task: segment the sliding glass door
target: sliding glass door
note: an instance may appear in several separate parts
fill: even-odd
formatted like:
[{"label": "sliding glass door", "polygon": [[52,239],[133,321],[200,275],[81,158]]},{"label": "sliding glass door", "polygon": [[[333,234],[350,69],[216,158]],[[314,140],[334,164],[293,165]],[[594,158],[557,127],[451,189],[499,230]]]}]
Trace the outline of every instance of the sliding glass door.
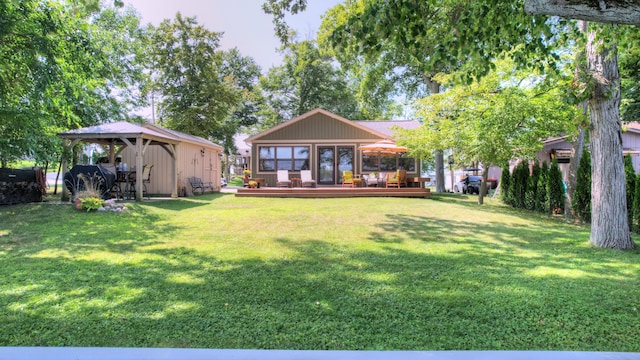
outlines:
[{"label": "sliding glass door", "polygon": [[320,146],[318,149],[318,183],[324,185],[332,185],[341,183],[342,175],[342,171],[353,171],[354,157],[354,147],[344,146]]}]

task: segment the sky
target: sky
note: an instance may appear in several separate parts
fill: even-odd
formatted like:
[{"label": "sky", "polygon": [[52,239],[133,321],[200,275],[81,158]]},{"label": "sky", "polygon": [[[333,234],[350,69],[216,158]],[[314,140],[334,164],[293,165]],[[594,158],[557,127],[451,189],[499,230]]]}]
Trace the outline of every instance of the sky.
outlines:
[{"label": "sky", "polygon": [[[276,51],[280,46],[280,42],[275,36],[271,15],[265,14],[260,6],[266,0],[125,0],[125,4],[133,6],[139,14],[143,25],[149,23],[157,25],[164,19],[173,19],[178,11],[184,16],[196,17],[198,23],[212,31],[224,33],[220,45],[223,50],[237,47],[242,55],[252,57],[262,69],[262,73],[266,74],[269,68],[280,65],[283,57]],[[301,40],[315,38],[315,34],[321,23],[321,15],[342,0],[312,0],[305,11],[299,14],[288,16],[286,21],[292,28],[296,29]]]}]

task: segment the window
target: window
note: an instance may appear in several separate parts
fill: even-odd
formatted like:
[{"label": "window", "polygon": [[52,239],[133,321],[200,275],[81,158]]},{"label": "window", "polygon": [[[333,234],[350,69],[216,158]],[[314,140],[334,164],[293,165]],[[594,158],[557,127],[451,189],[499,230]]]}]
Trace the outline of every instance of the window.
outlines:
[{"label": "window", "polygon": [[258,161],[259,165],[259,171],[269,172],[279,170],[288,170],[297,171],[309,169],[309,156],[310,152],[308,146],[261,146],[259,149],[259,157]]},{"label": "window", "polygon": [[398,156],[385,156],[363,155],[362,160],[362,171],[379,171],[383,172],[392,171],[399,169],[407,170],[408,172],[412,172],[416,171],[415,159],[402,154]]}]

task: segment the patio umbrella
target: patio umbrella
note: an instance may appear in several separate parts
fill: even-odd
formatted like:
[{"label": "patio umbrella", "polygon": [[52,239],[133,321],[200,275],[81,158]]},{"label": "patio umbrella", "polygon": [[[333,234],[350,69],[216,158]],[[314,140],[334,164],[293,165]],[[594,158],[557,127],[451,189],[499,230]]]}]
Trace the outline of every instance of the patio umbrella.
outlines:
[{"label": "patio umbrella", "polygon": [[358,149],[362,151],[367,155],[393,156],[399,153],[408,152],[406,147],[396,145],[394,142],[388,139],[384,139],[372,144],[360,146]]}]

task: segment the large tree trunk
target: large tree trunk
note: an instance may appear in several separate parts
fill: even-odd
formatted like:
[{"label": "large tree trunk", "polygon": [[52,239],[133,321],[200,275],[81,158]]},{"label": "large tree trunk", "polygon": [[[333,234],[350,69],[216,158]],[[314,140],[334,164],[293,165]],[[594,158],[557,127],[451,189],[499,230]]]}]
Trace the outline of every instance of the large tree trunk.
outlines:
[{"label": "large tree trunk", "polygon": [[587,56],[588,70],[594,84],[594,89],[589,102],[589,106],[591,122],[590,137],[592,168],[592,220],[590,241],[594,246],[617,249],[631,249],[636,246],[630,236],[627,214],[625,174],[624,170],[622,146],[622,133],[619,110],[620,100],[620,81],[618,69],[616,44],[604,44],[602,40],[598,40],[594,29],[588,32],[586,52]]},{"label": "large tree trunk", "polygon": [[640,25],[640,3],[632,0],[537,0],[525,0],[525,11],[530,14],[537,15],[551,15],[575,19],[580,19],[590,21],[619,24]]},{"label": "large tree trunk", "polygon": [[[436,150],[434,155],[435,161],[436,183],[436,192],[445,192],[444,157],[443,150]],[[425,74],[423,78],[429,90],[430,94],[436,94],[440,92],[441,84],[435,81],[433,81],[429,75]]]},{"label": "large tree trunk", "polygon": [[487,192],[488,188],[488,184],[487,182],[489,169],[491,165],[492,164],[488,164],[484,166],[484,167],[482,175],[482,181],[479,190],[478,199],[478,203],[479,205],[483,205],[484,201],[484,196]]},{"label": "large tree trunk", "polygon": [[567,186],[565,202],[565,216],[568,218],[573,218],[572,203],[577,181],[577,174],[581,157],[583,152],[585,133],[584,129],[580,127],[576,136],[570,144],[571,148],[571,154],[567,179]]}]

